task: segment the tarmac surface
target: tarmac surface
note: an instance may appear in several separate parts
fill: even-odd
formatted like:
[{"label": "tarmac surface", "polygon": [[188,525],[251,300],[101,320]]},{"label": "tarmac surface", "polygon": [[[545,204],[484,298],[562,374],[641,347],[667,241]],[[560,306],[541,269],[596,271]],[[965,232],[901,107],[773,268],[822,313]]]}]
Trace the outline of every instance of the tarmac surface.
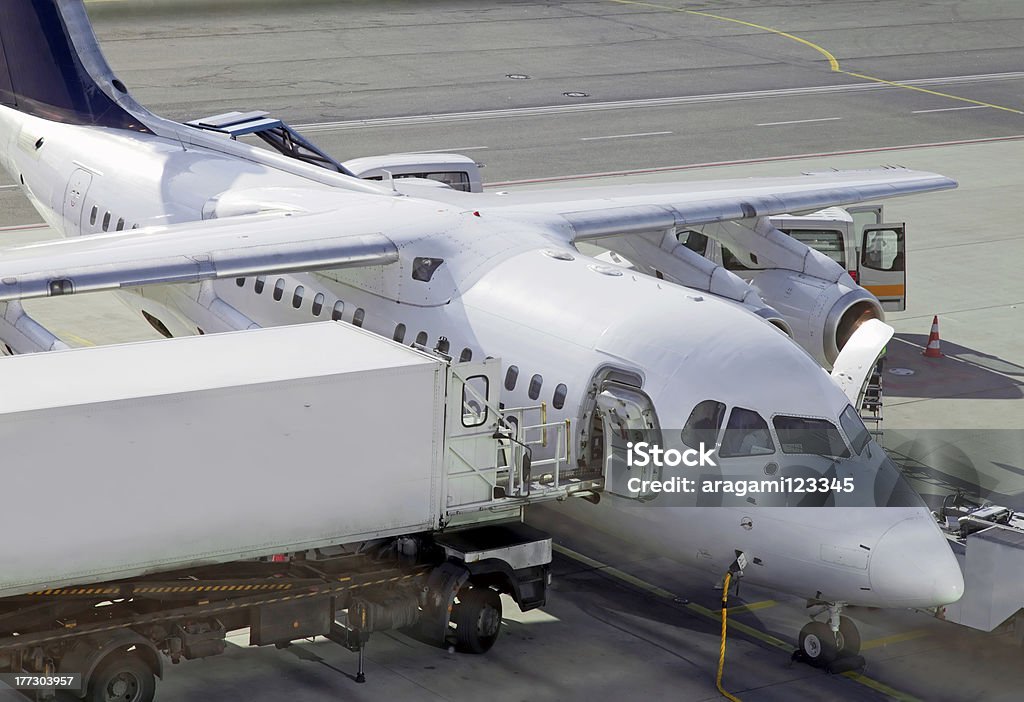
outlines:
[{"label": "tarmac surface", "polygon": [[[687,168],[617,177],[626,181],[706,179],[897,164],[946,174],[961,182],[958,190],[886,202],[886,220],[908,223],[908,310],[887,316],[898,335],[889,347],[888,367],[913,370],[913,375],[886,374],[885,444],[911,461],[918,487],[931,502],[955,487],[969,487],[999,503],[1024,510],[1024,283],[1019,271],[1024,249],[1019,205],[1024,179],[1024,131],[1024,8],[1013,2],[822,2],[697,4],[602,2],[265,2],[107,1],[88,3],[107,56],[139,100],[161,114],[188,119],[230,110],[267,109],[303,130],[341,159],[397,151],[452,149],[486,162],[485,182],[542,179],[676,166]],[[226,655],[169,668],[157,700],[465,700],[719,699],[713,680],[718,656],[717,598],[700,577],[631,545],[583,532],[548,508],[532,518],[556,534],[555,584],[546,608],[523,615],[507,600],[503,635],[493,651],[481,657],[450,654],[397,634],[375,635],[367,651],[367,684],[354,684],[355,655],[323,640],[282,649],[247,649],[241,637]],[[1024,687],[1023,651],[1007,636],[970,631],[917,612],[849,609],[865,638],[866,677],[830,676],[788,660],[805,615],[803,601],[744,585],[733,615],[724,687],[743,700],[1018,700]],[[83,345],[154,337],[114,296],[98,294],[26,303],[30,313],[71,343]],[[52,237],[47,228],[24,228],[39,219],[14,187],[0,188],[0,241],[5,245]],[[939,315],[944,359],[921,357],[933,315]],[[974,140],[970,143],[841,154],[835,152]]]}]

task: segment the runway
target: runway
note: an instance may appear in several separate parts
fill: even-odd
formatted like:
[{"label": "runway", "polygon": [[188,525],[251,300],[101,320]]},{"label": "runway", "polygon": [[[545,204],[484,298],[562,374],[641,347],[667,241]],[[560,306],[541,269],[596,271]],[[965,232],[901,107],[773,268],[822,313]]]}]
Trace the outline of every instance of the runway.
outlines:
[{"label": "runway", "polygon": [[[933,502],[953,486],[970,483],[995,501],[1024,510],[1024,343],[1024,285],[1019,271],[1024,245],[1018,202],[1024,185],[1024,7],[1008,2],[844,2],[722,3],[407,1],[341,4],[318,1],[95,0],[87,5],[108,58],[140,102],[169,117],[191,119],[229,110],[266,109],[301,129],[339,159],[392,152],[453,150],[485,163],[485,183],[544,180],[519,187],[553,187],[569,177],[608,173],[632,182],[742,177],[895,163],[956,177],[960,189],[886,203],[886,220],[908,223],[908,310],[887,317],[898,333],[889,350],[890,365],[914,374],[886,376],[885,445],[913,461],[918,488]],[[642,545],[598,541],[548,512],[534,515],[560,542],[552,599],[544,610],[521,616],[508,601],[502,640],[483,658],[448,654],[399,634],[375,635],[368,650],[368,684],[354,684],[355,656],[324,640],[284,650],[233,647],[225,655],[168,669],[158,700],[466,700],[719,699],[713,682],[718,653],[717,594],[679,566],[644,553]],[[869,669],[860,681],[790,664],[787,650],[806,618],[804,602],[744,585],[729,644],[725,687],[746,702],[799,699],[872,700],[1017,700],[1024,685],[1019,651],[1007,636],[976,633],[913,611],[850,611],[863,630]],[[28,303],[29,312],[74,344],[151,339],[155,333],[111,296],[98,294]],[[0,189],[0,232],[3,245],[50,237],[13,182]],[[920,354],[933,314],[940,317],[945,359],[925,359]]]}]

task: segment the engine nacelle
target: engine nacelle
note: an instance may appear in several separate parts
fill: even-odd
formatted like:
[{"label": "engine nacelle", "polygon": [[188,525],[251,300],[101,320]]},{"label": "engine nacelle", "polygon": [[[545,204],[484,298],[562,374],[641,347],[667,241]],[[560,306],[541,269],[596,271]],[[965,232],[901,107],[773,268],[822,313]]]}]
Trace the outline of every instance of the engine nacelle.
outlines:
[{"label": "engine nacelle", "polygon": [[787,269],[749,271],[750,282],[767,304],[780,314],[789,325],[793,339],[825,366],[830,367],[843,347],[859,326],[869,319],[884,321],[884,313],[878,299],[848,279],[833,282]]}]

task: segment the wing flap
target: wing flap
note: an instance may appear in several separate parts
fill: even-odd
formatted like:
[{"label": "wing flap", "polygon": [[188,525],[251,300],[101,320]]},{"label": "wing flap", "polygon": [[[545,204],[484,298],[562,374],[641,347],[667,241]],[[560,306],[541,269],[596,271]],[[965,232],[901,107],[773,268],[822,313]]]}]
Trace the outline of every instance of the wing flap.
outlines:
[{"label": "wing flap", "polygon": [[338,231],[337,218],[328,213],[319,215],[257,217],[194,223],[49,242],[4,250],[0,255],[0,301],[170,283],[189,283],[221,278],[387,264],[398,260],[397,246],[381,233],[346,233]]}]

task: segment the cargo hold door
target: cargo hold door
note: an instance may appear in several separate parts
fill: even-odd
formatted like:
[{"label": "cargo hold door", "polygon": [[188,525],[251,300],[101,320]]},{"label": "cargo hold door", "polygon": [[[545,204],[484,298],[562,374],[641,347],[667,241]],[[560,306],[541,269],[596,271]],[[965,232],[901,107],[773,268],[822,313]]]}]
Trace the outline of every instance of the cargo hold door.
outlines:
[{"label": "cargo hold door", "polygon": [[861,244],[861,285],[877,297],[886,311],[904,311],[906,303],[905,230],[905,223],[897,224],[882,224],[864,227]]}]

